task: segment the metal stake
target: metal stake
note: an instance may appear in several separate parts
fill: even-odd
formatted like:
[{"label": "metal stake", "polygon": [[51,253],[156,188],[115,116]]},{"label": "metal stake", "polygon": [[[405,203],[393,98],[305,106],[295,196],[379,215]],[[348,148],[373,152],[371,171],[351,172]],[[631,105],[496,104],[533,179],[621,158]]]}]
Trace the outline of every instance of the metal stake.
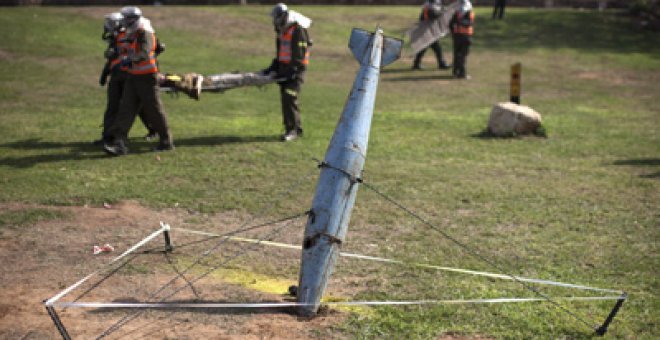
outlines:
[{"label": "metal stake", "polygon": [[607,331],[609,324],[611,323],[618,312],[620,308],[625,301],[627,297],[627,293],[623,292],[620,298],[602,325],[595,330],[596,334],[599,336],[603,336]]},{"label": "metal stake", "polygon": [[165,251],[168,252],[172,252],[174,248],[172,244],[171,243],[169,232],[168,230],[164,230],[163,233],[165,241]]},{"label": "metal stake", "polygon": [[71,338],[66,329],[55,310],[52,306],[46,305],[45,307],[54,323],[59,332],[64,340],[71,340]]}]

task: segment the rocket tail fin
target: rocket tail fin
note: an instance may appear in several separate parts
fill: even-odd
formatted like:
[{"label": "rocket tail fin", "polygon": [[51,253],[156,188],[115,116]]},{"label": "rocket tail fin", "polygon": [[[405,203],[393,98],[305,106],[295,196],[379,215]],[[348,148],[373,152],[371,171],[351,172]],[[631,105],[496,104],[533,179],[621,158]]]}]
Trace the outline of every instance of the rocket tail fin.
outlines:
[{"label": "rocket tail fin", "polygon": [[352,51],[353,55],[358,62],[362,62],[364,58],[365,54],[369,52],[369,46],[373,33],[368,32],[368,31],[356,28],[353,28],[349,41],[349,47]]},{"label": "rocket tail fin", "polygon": [[381,67],[384,67],[399,59],[402,51],[403,41],[400,39],[389,37],[384,37]]},{"label": "rocket tail fin", "polygon": [[[357,28],[353,28],[349,42],[349,46],[356,60],[360,62],[364,59],[365,54],[369,52],[370,45],[373,33]],[[396,60],[400,57],[403,41],[399,39],[388,37],[383,37],[383,47],[381,67],[388,65]]]}]

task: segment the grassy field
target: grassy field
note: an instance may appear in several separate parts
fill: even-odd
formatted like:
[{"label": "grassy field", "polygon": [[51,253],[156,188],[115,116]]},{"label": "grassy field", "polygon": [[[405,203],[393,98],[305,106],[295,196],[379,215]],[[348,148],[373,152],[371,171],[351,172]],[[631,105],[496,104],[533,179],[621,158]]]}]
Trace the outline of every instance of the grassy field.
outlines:
[{"label": "grassy field", "polygon": [[[426,53],[426,71],[410,71],[411,52],[382,72],[364,176],[365,181],[425,218],[451,236],[503,266],[511,274],[625,290],[630,296],[607,335],[612,338],[659,338],[658,259],[660,188],[660,34],[634,30],[629,18],[618,12],[510,9],[504,21],[490,21],[490,8],[478,8],[473,46],[468,61],[469,82],[451,80],[448,71],[435,70],[432,52]],[[381,25],[387,34],[401,36],[418,15],[416,7],[343,7],[303,6],[296,9],[314,19],[312,60],[300,99],[305,137],[290,144],[277,141],[282,130],[277,87],[238,89],[222,94],[203,94],[200,102],[163,95],[177,149],[157,157],[140,137],[147,133],[138,122],[131,132],[131,155],[110,158],[90,142],[99,137],[106,92],[96,83],[103,63],[102,16],[112,8],[36,7],[0,8],[0,25],[6,29],[0,49],[0,201],[79,206],[133,199],[155,209],[175,206],[204,214],[232,211],[275,218],[302,211],[310,206],[317,172],[313,158],[322,158],[358,68],[346,45],[353,25],[368,29]],[[163,7],[144,7],[167,49],[159,61],[163,72],[200,72],[255,71],[267,66],[273,56],[274,40],[267,7]],[[588,328],[551,304],[498,304],[376,308],[367,315],[357,313],[332,329],[333,335],[366,338],[432,338],[443,334],[503,338],[583,338],[592,335]],[[495,270],[362,187],[353,214],[346,250],[421,262],[491,271]],[[532,295],[513,285],[450,274],[439,276],[415,269],[413,280],[391,268],[370,274],[365,283],[374,287],[354,299],[450,299]],[[549,138],[492,139],[479,137],[494,103],[508,100],[508,69],[515,61],[523,64],[522,102],[541,112]],[[614,302],[560,303],[595,325],[603,321]],[[37,211],[22,217],[0,211],[0,227],[19,227],[57,216]],[[441,40],[446,56],[451,59],[451,39]],[[358,268],[356,263],[340,265],[339,273]],[[363,236],[351,243],[352,232]],[[563,296],[574,292],[549,290]]]}]

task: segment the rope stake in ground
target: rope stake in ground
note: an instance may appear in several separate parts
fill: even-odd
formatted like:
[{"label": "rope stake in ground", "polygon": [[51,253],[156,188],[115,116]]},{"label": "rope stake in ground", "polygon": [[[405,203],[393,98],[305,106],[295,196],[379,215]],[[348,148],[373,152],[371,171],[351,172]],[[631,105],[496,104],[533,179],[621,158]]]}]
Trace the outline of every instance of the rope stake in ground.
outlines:
[{"label": "rope stake in ground", "polygon": [[[502,274],[418,263],[407,263],[403,261],[372,256],[348,253],[339,253],[340,256],[438,270],[516,281],[540,297],[534,298],[519,298],[515,297],[503,298],[459,300],[378,301],[357,301],[323,302],[324,305],[367,306],[399,305],[452,304],[479,304],[537,302],[549,302],[577,320],[595,330],[597,335],[603,335],[627,297],[626,293],[618,290],[598,288],[575,284],[514,276],[506,273]],[[188,308],[276,308],[310,306],[313,304],[293,302],[271,303],[199,303],[187,304],[167,303],[163,301],[196,282],[235,258],[244,254],[249,249],[245,248],[237,254],[192,280],[186,280],[188,284],[155,301],[140,303],[76,302],[57,302],[63,297],[78,287],[105,268],[98,269],[44,302],[47,309],[55,307],[70,308],[139,308],[165,309]],[[258,239],[252,239],[234,236],[241,232],[253,230],[277,223],[286,222],[285,226],[295,219],[310,213],[306,212],[274,221],[245,228],[247,223],[240,228],[223,235],[201,231],[196,231],[183,228],[174,228],[174,230],[222,239],[218,244],[206,251],[188,267],[182,271],[177,271],[177,276],[152,294],[149,300],[154,298],[175,280],[185,274],[205,257],[212,253],[222,244],[227,241],[234,241],[300,250],[301,246],[286,244],[267,240],[273,235]],[[559,304],[557,300],[575,301],[617,300],[616,304],[603,324],[595,327],[567,308]],[[353,181],[364,185],[392,204],[396,206],[464,249],[472,255],[503,272],[500,266],[441,230],[437,227],[368,184],[363,182],[361,178],[354,177]],[[615,293],[619,296],[587,296],[549,297],[528,284],[536,284],[607,293]],[[109,262],[108,266],[120,260],[162,233],[172,230],[169,225],[161,222],[161,228],[148,236]],[[101,334],[99,339],[111,334],[141,314],[137,312],[125,316]],[[319,167],[332,167],[327,164],[319,162]],[[61,325],[58,318],[53,318],[54,322]],[[284,227],[279,227],[273,232],[277,232]]]},{"label": "rope stake in ground", "polygon": [[628,298],[626,292],[621,292],[621,297],[602,326],[600,326],[589,323],[583,318],[571,310],[561,305],[555,301],[549,296],[541,292],[526,282],[518,279],[516,276],[506,273],[498,264],[480,254],[475,250],[446,233],[436,226],[385,194],[366,182],[362,182],[365,186],[390,203],[402,210],[422,223],[431,229],[439,233],[443,236],[468,252],[469,254],[496,269],[520,284],[524,288],[534,293],[572,317],[596,332],[597,335],[602,335],[611,321],[618,311],[623,302]]}]

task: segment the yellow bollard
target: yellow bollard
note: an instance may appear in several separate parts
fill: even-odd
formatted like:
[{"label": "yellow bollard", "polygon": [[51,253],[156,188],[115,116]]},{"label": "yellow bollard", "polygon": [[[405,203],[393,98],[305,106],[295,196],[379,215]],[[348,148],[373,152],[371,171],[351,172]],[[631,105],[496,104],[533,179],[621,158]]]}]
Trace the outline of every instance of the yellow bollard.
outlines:
[{"label": "yellow bollard", "polygon": [[510,101],[520,105],[521,80],[521,63],[516,63],[511,66],[511,72],[510,95]]}]

